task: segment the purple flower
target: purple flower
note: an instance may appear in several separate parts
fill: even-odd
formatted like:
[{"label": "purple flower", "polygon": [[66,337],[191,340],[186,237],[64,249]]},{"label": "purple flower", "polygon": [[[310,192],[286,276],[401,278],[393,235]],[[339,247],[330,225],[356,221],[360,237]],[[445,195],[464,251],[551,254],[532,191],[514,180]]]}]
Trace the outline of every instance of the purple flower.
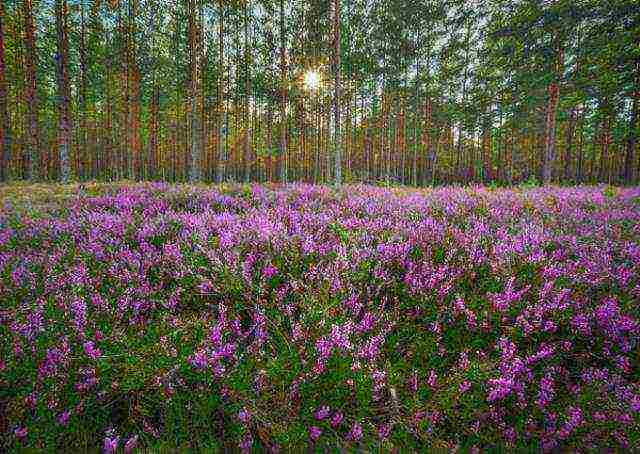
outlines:
[{"label": "purple flower", "polygon": [[459,391],[461,394],[467,392],[471,387],[471,383],[468,381],[463,381],[459,386]]},{"label": "purple flower", "polygon": [[125,454],[130,454],[137,447],[138,439],[138,435],[132,435],[127,441],[124,446],[124,450]]},{"label": "purple flower", "polygon": [[347,437],[351,440],[354,441],[359,441],[362,437],[363,433],[362,426],[357,422],[355,422],[352,427]]},{"label": "purple flower", "polygon": [[328,417],[331,411],[329,406],[323,406],[316,410],[315,414],[315,418],[318,420],[322,420]]},{"label": "purple flower", "polygon": [[100,349],[96,347],[93,341],[85,341],[83,344],[85,354],[92,360],[96,360],[100,357],[101,353]]},{"label": "purple flower", "polygon": [[342,413],[340,412],[336,412],[332,417],[330,421],[330,423],[331,427],[335,429],[336,428],[342,423],[344,417]]},{"label": "purple flower", "polygon": [[14,429],[14,433],[18,439],[23,439],[27,437],[28,431],[26,427],[18,427]]},{"label": "purple flower", "polygon": [[104,454],[112,454],[116,452],[120,437],[112,433],[106,435],[104,441],[103,446],[103,450]]},{"label": "purple flower", "polygon": [[271,278],[277,274],[278,270],[273,264],[269,263],[263,268],[262,275],[265,280],[267,280]]},{"label": "purple flower", "polygon": [[388,438],[391,432],[391,424],[381,424],[378,428],[378,437],[383,440]]},{"label": "purple flower", "polygon": [[318,440],[322,433],[322,429],[316,426],[311,426],[309,429],[309,435],[310,439],[314,442]]},{"label": "purple flower", "polygon": [[238,417],[240,421],[246,424],[250,421],[251,417],[251,413],[244,407],[238,412]]},{"label": "purple flower", "polygon": [[250,432],[247,432],[243,438],[242,439],[239,445],[240,448],[243,453],[247,453],[251,452],[251,449],[253,445],[253,438]]},{"label": "purple flower", "polygon": [[435,388],[437,387],[437,382],[438,378],[436,373],[434,370],[430,370],[427,380],[428,387]]},{"label": "purple flower", "polygon": [[60,425],[65,426],[68,424],[70,416],[70,410],[67,410],[63,412],[58,416],[57,420]]}]

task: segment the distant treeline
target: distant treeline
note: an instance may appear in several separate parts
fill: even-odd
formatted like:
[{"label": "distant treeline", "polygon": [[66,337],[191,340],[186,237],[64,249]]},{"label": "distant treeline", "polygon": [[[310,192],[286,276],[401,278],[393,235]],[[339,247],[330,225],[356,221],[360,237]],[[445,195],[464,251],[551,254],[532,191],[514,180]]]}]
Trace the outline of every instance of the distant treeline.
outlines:
[{"label": "distant treeline", "polygon": [[[458,183],[513,184],[534,177],[544,182],[634,184],[639,183],[638,118],[640,91],[640,9],[636,0],[287,0],[1,0],[0,11],[0,180],[111,180],[115,179],[185,181],[358,181],[416,185]],[[304,86],[305,73],[316,71],[323,77],[320,86]]]}]

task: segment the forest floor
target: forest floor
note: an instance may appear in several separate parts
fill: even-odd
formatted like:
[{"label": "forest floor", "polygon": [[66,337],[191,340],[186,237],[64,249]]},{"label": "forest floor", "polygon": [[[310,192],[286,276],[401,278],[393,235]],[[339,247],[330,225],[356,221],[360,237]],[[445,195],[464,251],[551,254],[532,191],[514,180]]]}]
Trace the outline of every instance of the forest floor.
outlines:
[{"label": "forest floor", "polygon": [[298,184],[286,186],[228,185],[224,187],[122,183],[114,184],[0,186],[0,450],[103,451],[180,448],[300,452],[305,448],[373,451],[441,449],[518,450],[626,449],[640,444],[640,188],[584,187],[387,189],[361,185],[336,188]]}]

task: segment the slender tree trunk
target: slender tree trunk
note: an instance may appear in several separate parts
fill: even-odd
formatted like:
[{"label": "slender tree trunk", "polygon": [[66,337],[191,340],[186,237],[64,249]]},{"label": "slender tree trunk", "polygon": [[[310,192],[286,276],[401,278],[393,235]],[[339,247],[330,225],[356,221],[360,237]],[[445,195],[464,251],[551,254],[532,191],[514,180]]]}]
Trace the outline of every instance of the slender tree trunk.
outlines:
[{"label": "slender tree trunk", "polygon": [[583,107],[580,114],[578,122],[578,141],[576,153],[576,167],[575,178],[577,184],[582,184],[584,176],[583,170],[584,162],[584,147],[583,149],[584,141],[584,132],[583,130],[585,113],[585,108]]},{"label": "slender tree trunk", "polygon": [[200,25],[196,23],[200,16],[196,4],[196,0],[189,0],[189,13],[188,26],[189,48],[190,82],[189,92],[190,100],[190,118],[191,148],[189,182],[193,184],[201,181],[201,157],[202,153],[201,146],[202,130],[201,119],[199,106],[200,92],[200,78],[199,74],[200,66]]},{"label": "slender tree trunk", "polygon": [[218,38],[219,52],[218,84],[217,93],[217,102],[218,110],[217,114],[218,130],[218,139],[217,143],[218,149],[218,159],[217,182],[220,183],[226,180],[226,163],[227,159],[226,152],[226,126],[227,110],[224,101],[224,94],[223,92],[224,86],[224,15],[223,0],[218,0],[219,14],[219,34]]},{"label": "slender tree trunk", "polygon": [[90,155],[87,148],[88,142],[87,135],[86,102],[87,104],[87,84],[86,80],[87,70],[86,39],[85,12],[84,0],[81,0],[80,6],[81,20],[80,47],[79,51],[80,55],[80,78],[78,94],[78,108],[80,117],[79,126],[76,130],[78,139],[77,152],[83,167],[78,169],[78,179],[85,179],[88,172],[91,177],[94,177],[93,164],[97,157]]},{"label": "slender tree trunk", "polygon": [[7,98],[8,94],[6,78],[6,71],[4,55],[5,54],[4,37],[4,2],[0,2],[0,126],[2,134],[0,158],[0,181],[5,181],[9,176],[9,168],[11,160],[12,138],[12,132],[9,113],[7,106]]},{"label": "slender tree trunk", "polygon": [[611,125],[611,117],[610,108],[608,100],[605,100],[603,105],[604,117],[602,121],[601,135],[602,145],[600,160],[600,164],[598,170],[598,181],[610,183],[610,167],[609,162],[610,158],[609,153],[611,134],[610,135]]},{"label": "slender tree trunk", "polygon": [[280,181],[285,184],[288,179],[288,170],[287,153],[288,149],[286,137],[286,132],[287,114],[286,110],[287,102],[287,85],[286,72],[285,49],[286,42],[285,31],[284,0],[280,0],[280,63],[281,79],[280,108],[280,175]]},{"label": "slender tree trunk", "polygon": [[566,183],[571,177],[570,172],[572,157],[572,150],[577,114],[575,106],[571,108],[569,118],[569,122],[566,133],[563,161],[564,168],[563,173],[563,179]]},{"label": "slender tree trunk", "polygon": [[28,162],[28,167],[27,178],[33,181],[40,178],[39,171],[39,138],[38,115],[37,81],[36,77],[37,57],[35,42],[35,32],[32,3],[32,0],[22,0],[23,10],[25,37],[25,76],[27,112],[27,141],[26,145],[27,149],[26,155]]},{"label": "slender tree trunk", "polygon": [[341,185],[342,181],[342,165],[341,160],[342,156],[341,143],[341,116],[340,107],[341,86],[340,67],[341,63],[340,56],[340,45],[341,41],[340,32],[340,0],[333,0],[334,12],[333,29],[334,53],[333,57],[334,83],[334,116],[333,147],[335,155],[335,162],[334,181],[337,186]]},{"label": "slender tree trunk", "polygon": [[481,147],[482,153],[483,175],[482,174],[484,184],[487,184],[493,180],[492,168],[491,163],[492,148],[491,147],[492,143],[491,130],[491,117],[490,119],[486,113],[487,117],[484,121],[482,132],[482,139]]},{"label": "slender tree trunk", "polygon": [[543,160],[542,179],[544,184],[548,184],[551,182],[556,151],[555,135],[556,131],[556,120],[557,108],[559,100],[560,87],[558,79],[562,74],[564,66],[564,51],[558,38],[557,49],[557,60],[554,75],[554,80],[549,84],[548,91],[548,98],[546,114],[545,133],[545,139]]},{"label": "slender tree trunk", "polygon": [[247,123],[247,114],[250,107],[249,98],[251,90],[250,52],[248,30],[249,32],[249,18],[248,14],[249,6],[249,0],[244,3],[244,53],[245,80],[245,91],[243,111],[244,120],[242,125],[244,130],[243,139],[244,182],[248,183],[251,178],[251,168],[252,156],[250,155],[251,131],[251,125]]},{"label": "slender tree trunk", "polygon": [[71,176],[71,172],[69,160],[69,149],[71,133],[70,102],[70,90],[68,70],[68,36],[67,19],[68,13],[66,0],[56,0],[55,8],[56,12],[57,48],[56,60],[58,111],[59,118],[58,123],[58,137],[60,169],[60,178],[64,183],[68,183]]},{"label": "slender tree trunk", "polygon": [[623,181],[629,185],[633,183],[634,179],[634,170],[636,146],[637,142],[639,106],[640,102],[640,59],[637,59],[635,66],[635,85],[633,89],[632,96],[633,99],[631,115],[629,121],[628,133],[623,173]]}]

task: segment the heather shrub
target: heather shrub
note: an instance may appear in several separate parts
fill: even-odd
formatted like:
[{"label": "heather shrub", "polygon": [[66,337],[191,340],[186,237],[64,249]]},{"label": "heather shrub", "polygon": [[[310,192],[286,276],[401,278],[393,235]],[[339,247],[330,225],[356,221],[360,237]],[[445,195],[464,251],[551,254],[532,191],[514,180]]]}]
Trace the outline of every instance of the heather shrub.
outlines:
[{"label": "heather shrub", "polygon": [[0,217],[0,447],[10,452],[22,449],[132,451],[137,449],[264,450],[300,451],[307,448],[361,450],[577,450],[629,449],[640,443],[639,331],[640,301],[640,189],[522,187],[517,189],[447,188],[424,191],[403,188],[230,185],[218,188],[129,183],[23,194],[6,194]]}]

